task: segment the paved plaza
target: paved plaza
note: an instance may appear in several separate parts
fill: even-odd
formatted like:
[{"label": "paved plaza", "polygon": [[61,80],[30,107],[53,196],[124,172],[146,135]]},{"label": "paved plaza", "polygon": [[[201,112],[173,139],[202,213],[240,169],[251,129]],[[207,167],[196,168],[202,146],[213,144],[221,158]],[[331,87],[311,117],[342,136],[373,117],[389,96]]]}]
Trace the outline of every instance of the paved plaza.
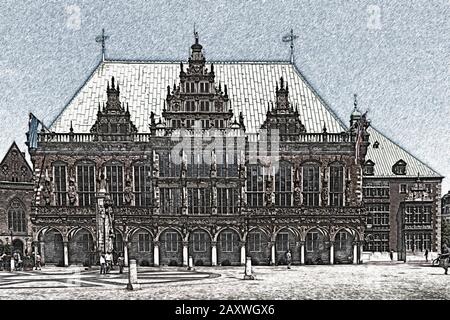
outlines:
[{"label": "paved plaza", "polygon": [[127,282],[127,272],[121,275],[115,270],[106,275],[100,275],[98,269],[87,269],[80,267],[59,268],[47,267],[40,271],[0,272],[0,300],[9,299],[158,299],[166,300],[187,299],[360,299],[450,299],[450,275],[444,275],[444,269],[437,267],[433,267],[429,264],[377,263],[379,264],[345,265],[294,266],[289,270],[283,266],[254,266],[256,280],[243,280],[244,267],[198,267],[193,271],[188,271],[184,268],[170,267],[155,268],[147,267],[139,268],[138,276],[142,285],[142,290],[129,292],[125,289]]}]

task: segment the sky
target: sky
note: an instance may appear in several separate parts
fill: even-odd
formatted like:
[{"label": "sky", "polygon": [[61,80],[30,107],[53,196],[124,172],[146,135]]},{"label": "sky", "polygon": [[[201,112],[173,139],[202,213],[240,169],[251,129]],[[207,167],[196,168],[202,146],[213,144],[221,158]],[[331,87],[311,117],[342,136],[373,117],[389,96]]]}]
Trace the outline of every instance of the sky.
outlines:
[{"label": "sky", "polygon": [[[301,72],[338,116],[346,123],[353,108],[353,94],[358,93],[359,108],[367,112],[373,126],[441,174],[450,177],[450,110],[449,87],[450,59],[450,0],[416,0],[412,1],[380,0],[339,1],[335,0],[259,0],[137,1],[86,1],[0,0],[0,155],[1,159],[14,140],[24,152],[29,112],[33,113],[48,125],[54,120],[99,62],[101,58],[101,46],[94,40],[104,27],[108,36],[106,56],[110,59],[186,60],[193,40],[193,27],[195,22],[207,60],[289,60],[289,45],[280,40],[293,28],[298,38],[295,43],[295,63]],[[450,190],[450,178],[443,181],[443,194]]]}]

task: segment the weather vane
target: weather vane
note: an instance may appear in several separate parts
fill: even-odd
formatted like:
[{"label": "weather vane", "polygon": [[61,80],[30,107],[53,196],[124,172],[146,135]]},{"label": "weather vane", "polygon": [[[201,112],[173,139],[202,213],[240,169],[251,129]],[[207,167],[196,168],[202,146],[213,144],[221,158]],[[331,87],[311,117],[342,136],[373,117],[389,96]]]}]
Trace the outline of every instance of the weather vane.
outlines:
[{"label": "weather vane", "polygon": [[108,38],[110,37],[105,35],[105,30],[103,27],[102,31],[102,35],[96,37],[95,41],[98,43],[102,42],[102,59],[104,62],[105,58],[105,53],[106,49],[105,48],[105,43]]},{"label": "weather vane", "polygon": [[296,35],[294,35],[293,30],[292,28],[290,34],[283,36],[282,39],[283,42],[290,42],[290,59],[291,63],[294,63],[294,40],[295,40],[299,37]]}]

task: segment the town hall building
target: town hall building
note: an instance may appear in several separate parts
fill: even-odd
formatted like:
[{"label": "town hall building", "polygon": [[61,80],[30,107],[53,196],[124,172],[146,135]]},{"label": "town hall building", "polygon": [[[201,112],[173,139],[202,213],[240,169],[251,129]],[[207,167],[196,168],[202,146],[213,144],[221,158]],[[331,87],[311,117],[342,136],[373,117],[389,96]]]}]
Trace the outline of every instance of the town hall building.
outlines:
[{"label": "town hall building", "polygon": [[[27,250],[40,252],[46,264],[97,264],[100,252],[124,253],[125,260],[136,259],[140,265],[187,265],[190,255],[196,265],[241,265],[249,255],[255,265],[285,264],[285,253],[290,249],[294,264],[330,264],[359,263],[376,252],[394,251],[401,260],[427,249],[433,252],[440,251],[440,204],[442,176],[371,126],[366,115],[359,111],[356,99],[348,120],[341,121],[301,74],[293,62],[207,62],[197,34],[188,61],[120,61],[103,59],[80,89],[48,128],[31,118],[27,144],[34,170],[25,165],[22,187],[27,190],[23,196],[12,196],[0,202],[1,223],[0,240],[17,235]],[[3,222],[18,206],[23,208],[25,228],[22,239],[14,223]],[[13,188],[17,182],[10,181],[10,150],[2,164],[1,187]]]}]

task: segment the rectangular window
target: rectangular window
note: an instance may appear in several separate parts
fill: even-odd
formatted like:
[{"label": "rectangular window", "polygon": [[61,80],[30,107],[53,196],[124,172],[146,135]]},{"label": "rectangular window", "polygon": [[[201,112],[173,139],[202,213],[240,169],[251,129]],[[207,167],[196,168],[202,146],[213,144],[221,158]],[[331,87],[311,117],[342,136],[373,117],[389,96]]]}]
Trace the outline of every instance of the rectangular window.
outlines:
[{"label": "rectangular window", "polygon": [[179,159],[172,159],[172,155],[171,152],[160,152],[159,155],[159,163],[160,177],[180,177],[181,173],[181,156],[180,154]]},{"label": "rectangular window", "polygon": [[405,184],[400,184],[400,193],[403,194],[407,193],[407,185]]},{"label": "rectangular window", "polygon": [[223,231],[221,235],[221,251],[224,252],[233,252],[234,234],[235,233],[231,232]]},{"label": "rectangular window", "polygon": [[261,233],[259,232],[251,232],[253,233],[249,233],[249,238],[248,242],[249,244],[249,248],[250,252],[260,252],[262,251],[261,246]]},{"label": "rectangular window", "polygon": [[147,206],[151,206],[152,195],[151,182],[151,167],[148,165],[136,165],[133,167],[134,175],[134,185],[135,205],[141,207]]},{"label": "rectangular window", "polygon": [[195,101],[194,101],[189,100],[185,102],[185,104],[186,108],[185,108],[187,112],[194,112],[195,110]]},{"label": "rectangular window", "polygon": [[341,166],[330,166],[330,182],[329,200],[330,206],[336,206],[343,207],[344,189],[344,168]]},{"label": "rectangular window", "polygon": [[185,83],[186,94],[187,93],[195,93],[195,83],[193,82],[189,82]]},{"label": "rectangular window", "polygon": [[160,188],[160,203],[161,213],[170,215],[177,214],[181,214],[182,197],[181,188]]},{"label": "rectangular window", "polygon": [[138,236],[138,252],[149,252],[150,250],[150,234],[146,233],[139,233]]},{"label": "rectangular window", "polygon": [[209,101],[200,101],[200,111],[204,112],[208,112],[209,111],[209,107],[210,103]]},{"label": "rectangular window", "polygon": [[54,167],[55,189],[55,195],[56,205],[59,206],[66,206],[67,204],[67,186],[66,175],[67,169],[66,165],[55,165]]},{"label": "rectangular window", "polygon": [[123,206],[123,190],[124,186],[123,179],[123,167],[120,165],[106,165],[106,178],[109,192],[113,201],[115,206]]},{"label": "rectangular window", "polygon": [[264,170],[262,166],[255,165],[248,167],[247,182],[247,202],[250,207],[260,207],[264,205],[264,181],[265,179],[264,174]]},{"label": "rectangular window", "polygon": [[188,196],[188,210],[189,214],[206,214],[210,213],[210,190],[207,188],[187,188]]},{"label": "rectangular window", "polygon": [[166,252],[177,252],[178,250],[178,233],[176,232],[166,232],[165,243],[166,248]]},{"label": "rectangular window", "polygon": [[320,169],[319,166],[313,165],[307,165],[303,167],[303,195],[304,197],[303,202],[305,206],[319,206],[320,190],[319,177],[319,173]]},{"label": "rectangular window", "polygon": [[292,206],[292,180],[291,173],[292,175],[291,165],[288,163],[281,163],[275,175],[275,206],[286,207]]},{"label": "rectangular window", "polygon": [[276,247],[277,251],[285,252],[286,251],[289,249],[289,234],[286,232],[281,232],[277,235],[276,242]]},{"label": "rectangular window", "polygon": [[217,188],[217,204],[218,214],[233,214],[238,213],[239,193],[239,188]]},{"label": "rectangular window", "polygon": [[207,82],[201,82],[200,85],[200,92],[203,93],[208,93],[209,91],[209,83]]},{"label": "rectangular window", "polygon": [[208,120],[201,120],[202,122],[202,128],[205,129],[209,129],[210,127],[210,121]]},{"label": "rectangular window", "polygon": [[81,164],[77,166],[77,178],[79,201],[79,206],[92,206],[95,202],[95,164]]},{"label": "rectangular window", "polygon": [[192,236],[193,236],[193,251],[196,252],[206,252],[206,234],[203,232],[194,232]]},{"label": "rectangular window", "polygon": [[319,236],[318,232],[310,232],[307,234],[306,241],[306,248],[307,252],[311,252],[316,251],[318,250],[319,240]]},{"label": "rectangular window", "polygon": [[210,175],[210,165],[208,164],[204,161],[202,153],[196,153],[193,151],[191,151],[189,157],[188,155],[187,171],[186,173],[188,177],[209,177]]}]

